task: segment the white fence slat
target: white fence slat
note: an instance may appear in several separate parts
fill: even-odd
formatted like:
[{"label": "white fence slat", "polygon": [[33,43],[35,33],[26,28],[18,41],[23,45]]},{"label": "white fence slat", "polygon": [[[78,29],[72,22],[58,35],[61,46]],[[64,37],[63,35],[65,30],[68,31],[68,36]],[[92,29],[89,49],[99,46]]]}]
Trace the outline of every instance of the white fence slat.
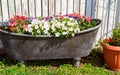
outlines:
[{"label": "white fence slat", "polygon": [[94,18],[95,18],[96,6],[96,0],[92,0],[92,5],[91,9],[92,7],[91,12],[91,17]]},{"label": "white fence slat", "polygon": [[49,0],[49,16],[51,16],[55,14],[55,6],[54,8],[55,4],[54,0]]},{"label": "white fence slat", "polygon": [[22,12],[24,16],[29,16],[28,11],[28,0],[22,0]]},{"label": "white fence slat", "polygon": [[66,14],[67,10],[67,0],[60,0],[62,1],[61,4],[62,10],[62,14]]},{"label": "white fence slat", "polygon": [[[99,17],[101,20],[103,17],[103,10],[106,9],[107,6],[104,6],[103,8],[104,3],[106,5],[107,2],[105,0],[103,4],[103,0],[99,0],[98,7],[97,17]],[[101,13],[100,14],[100,12],[101,12]],[[105,13],[104,12],[104,14],[105,14]],[[98,15],[98,14],[99,14],[100,15]]]},{"label": "white fence slat", "polygon": [[91,0],[87,0],[86,3],[86,11],[85,15],[87,16],[91,16],[92,12],[91,13],[92,7],[92,1]]},{"label": "white fence slat", "polygon": [[68,0],[68,13],[73,13],[73,0]]},{"label": "white fence slat", "polygon": [[[109,5],[110,3],[109,2],[111,1],[107,0],[104,2],[106,3],[105,6],[105,11],[103,20],[102,31],[102,35],[103,33],[102,38],[104,37],[108,37],[107,34],[108,30],[107,32],[108,29],[108,27],[109,21],[108,23],[109,19],[109,13],[110,9]],[[101,18],[101,16],[97,16],[100,18]],[[102,11],[97,11],[100,12]],[[99,10],[100,10],[100,9],[99,8]],[[100,13],[99,12],[99,14],[100,14]]]},{"label": "white fence slat", "polygon": [[2,8],[3,16],[2,14],[3,18],[3,22],[4,21],[8,19],[8,10],[7,6],[8,8],[7,4],[7,0],[2,0]]},{"label": "white fence slat", "polygon": [[[113,15],[113,23],[112,23],[112,28],[115,28],[115,22],[116,21],[115,18],[116,18],[116,11],[117,9],[116,8],[117,8],[117,4],[116,4],[117,3],[117,0],[115,0],[115,1],[113,0],[113,3],[111,9],[112,9],[113,13],[112,15]],[[118,14],[120,18],[120,13]],[[114,14],[114,15],[113,15]],[[120,22],[120,21],[119,22]]]},{"label": "white fence slat", "polygon": [[[94,18],[95,16],[94,17],[95,13],[96,1],[97,0],[87,0],[86,3],[86,10],[85,14],[86,16]],[[102,13],[101,12],[101,14],[102,14]]]},{"label": "white fence slat", "polygon": [[59,14],[61,11],[61,7],[60,9],[61,4],[60,6],[61,3],[61,0],[55,0],[55,14]]},{"label": "white fence slat", "polygon": [[74,0],[74,12],[79,12],[79,5],[80,7],[79,1],[81,0]]},{"label": "white fence slat", "polygon": [[85,15],[85,0],[81,0],[80,5],[80,11],[81,15]]},{"label": "white fence slat", "polygon": [[112,14],[115,14],[115,11],[113,7],[114,7],[114,6],[115,0],[114,1],[112,0],[111,0],[110,5],[110,9],[109,16],[110,14],[109,18],[110,22],[109,20],[108,32],[109,32],[114,28],[112,27],[116,25],[113,25],[114,21],[115,17],[114,19],[115,16]]},{"label": "white fence slat", "polygon": [[42,0],[42,13],[43,15],[41,16],[45,17],[48,16],[48,0]]},{"label": "white fence slat", "polygon": [[41,0],[36,0],[36,16],[39,17],[41,16],[41,8],[42,10],[41,5]]},{"label": "white fence slat", "polygon": [[0,22],[4,21],[3,20],[3,17],[2,12],[3,14],[2,9],[2,4],[0,0]]},{"label": "white fence slat", "polygon": [[9,16],[12,17],[15,15],[15,9],[16,11],[15,6],[17,6],[13,4],[15,4],[13,0],[8,0],[9,10],[8,9],[9,13]]},{"label": "white fence slat", "polygon": [[29,0],[29,11],[30,17],[35,17],[35,11],[34,0]]},{"label": "white fence slat", "polygon": [[[18,15],[22,15],[21,6],[21,0],[16,0],[15,3],[16,1],[15,5],[16,3],[16,14]],[[12,0],[12,1],[13,1],[14,0]]]},{"label": "white fence slat", "polygon": [[115,24],[116,29],[118,27],[118,23],[120,18],[119,19],[120,15],[119,17],[120,11],[120,0],[117,0],[117,4],[116,11]]}]

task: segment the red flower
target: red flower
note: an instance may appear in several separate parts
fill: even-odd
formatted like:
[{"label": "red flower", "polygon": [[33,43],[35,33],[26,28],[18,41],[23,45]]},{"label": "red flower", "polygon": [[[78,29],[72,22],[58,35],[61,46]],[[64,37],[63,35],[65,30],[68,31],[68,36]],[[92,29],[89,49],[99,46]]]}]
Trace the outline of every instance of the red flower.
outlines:
[{"label": "red flower", "polygon": [[26,18],[25,16],[21,16],[20,18],[23,22]]},{"label": "red flower", "polygon": [[86,21],[90,22],[91,18],[90,17],[86,17]]},{"label": "red flower", "polygon": [[19,19],[19,17],[20,16],[16,15],[15,14],[14,19]]},{"label": "red flower", "polygon": [[10,27],[10,31],[14,31],[14,27]]}]

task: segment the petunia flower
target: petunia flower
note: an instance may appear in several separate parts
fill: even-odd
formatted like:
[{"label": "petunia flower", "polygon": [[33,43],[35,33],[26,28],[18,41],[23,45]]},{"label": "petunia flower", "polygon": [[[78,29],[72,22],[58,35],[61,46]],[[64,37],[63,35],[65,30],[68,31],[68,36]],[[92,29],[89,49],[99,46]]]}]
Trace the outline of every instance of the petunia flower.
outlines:
[{"label": "petunia flower", "polygon": [[24,24],[23,27],[24,31],[25,30],[29,27],[28,26]]},{"label": "petunia flower", "polygon": [[14,31],[14,27],[10,27],[10,31]]},{"label": "petunia flower", "polygon": [[90,17],[86,17],[86,21],[90,22],[91,18]]}]

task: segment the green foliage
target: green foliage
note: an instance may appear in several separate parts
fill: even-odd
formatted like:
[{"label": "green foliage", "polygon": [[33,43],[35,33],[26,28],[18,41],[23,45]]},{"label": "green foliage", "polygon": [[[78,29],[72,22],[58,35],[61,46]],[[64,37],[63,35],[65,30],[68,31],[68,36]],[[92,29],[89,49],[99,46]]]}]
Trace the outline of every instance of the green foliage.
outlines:
[{"label": "green foliage", "polygon": [[52,66],[32,66],[34,67],[22,65],[20,66],[14,65],[10,67],[4,68],[6,69],[0,68],[0,75],[94,75],[92,74],[97,75],[114,75],[114,72],[113,72],[106,70],[103,68],[94,67],[90,64],[86,64],[84,65],[80,68],[76,68],[69,64],[63,64],[65,65],[60,65],[60,67],[54,69],[54,67],[52,70]]},{"label": "green foliage", "polygon": [[117,28],[113,29],[112,36],[113,41],[113,45],[118,46],[120,46],[120,26]]}]

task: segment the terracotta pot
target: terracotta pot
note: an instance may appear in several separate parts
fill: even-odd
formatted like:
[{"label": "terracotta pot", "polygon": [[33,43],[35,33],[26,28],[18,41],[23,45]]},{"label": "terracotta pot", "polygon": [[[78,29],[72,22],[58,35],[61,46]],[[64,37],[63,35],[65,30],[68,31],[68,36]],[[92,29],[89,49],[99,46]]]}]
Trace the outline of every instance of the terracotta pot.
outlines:
[{"label": "terracotta pot", "polygon": [[103,46],[103,51],[104,59],[106,63],[111,70],[120,71],[120,47],[116,46],[106,45],[105,41],[106,42],[110,42],[113,41],[109,38],[105,38],[107,39],[103,39],[101,42],[102,48]]}]

